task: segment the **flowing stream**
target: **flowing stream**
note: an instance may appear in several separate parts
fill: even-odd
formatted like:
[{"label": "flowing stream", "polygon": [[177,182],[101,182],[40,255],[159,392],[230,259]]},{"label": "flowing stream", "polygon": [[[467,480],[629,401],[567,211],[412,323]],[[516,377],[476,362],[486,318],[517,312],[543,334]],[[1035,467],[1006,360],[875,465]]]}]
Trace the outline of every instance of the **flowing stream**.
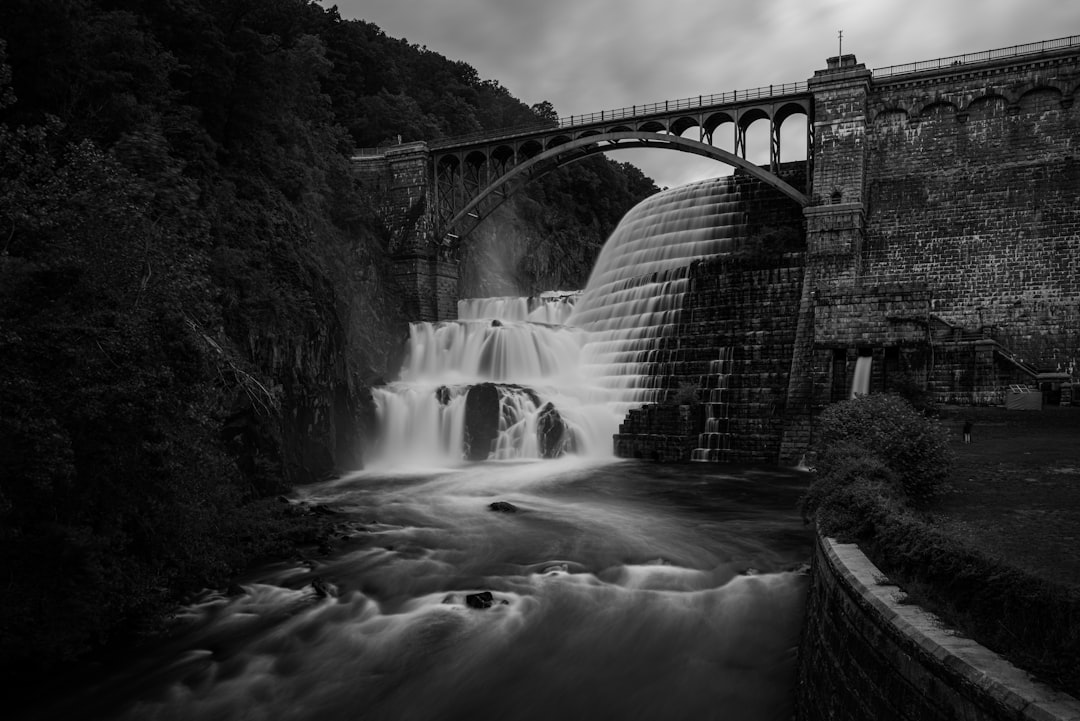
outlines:
[{"label": "flowing stream", "polygon": [[[304,489],[303,500],[339,509],[347,538],[330,554],[265,568],[245,578],[231,595],[209,591],[180,615],[183,634],[49,718],[180,719],[376,720],[515,719],[788,719],[806,579],[799,567],[808,556],[809,533],[793,509],[805,479],[797,471],[716,466],[664,466],[636,461],[585,461],[568,458],[553,461],[491,462],[427,473],[361,473]],[[494,512],[491,502],[512,503],[516,512]]]},{"label": "flowing stream", "polygon": [[[658,194],[630,212],[606,246],[585,292],[532,299],[487,299],[462,303],[459,322],[411,325],[409,358],[398,381],[375,393],[383,426],[367,470],[298,490],[297,502],[334,511],[339,531],[334,543],[303,558],[253,571],[228,593],[210,590],[178,613],[176,636],[74,697],[44,710],[45,717],[186,720],[378,720],[789,719],[811,537],[795,508],[807,476],[794,470],[698,464],[670,466],[612,458],[611,437],[628,406],[661,399],[662,391],[643,370],[655,341],[676,329],[690,262],[723,252],[740,231],[743,216],[728,184],[720,179]],[[479,385],[498,388],[490,438],[479,436],[468,399]],[[723,415],[711,418],[705,445],[722,432]],[[471,448],[484,462],[465,460]]]}]

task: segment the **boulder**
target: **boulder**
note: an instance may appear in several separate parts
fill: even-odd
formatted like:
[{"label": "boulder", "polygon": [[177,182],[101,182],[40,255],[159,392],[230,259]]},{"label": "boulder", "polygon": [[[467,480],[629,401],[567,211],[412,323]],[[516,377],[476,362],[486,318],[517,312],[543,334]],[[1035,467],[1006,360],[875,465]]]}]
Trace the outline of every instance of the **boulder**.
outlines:
[{"label": "boulder", "polygon": [[569,451],[573,450],[573,437],[558,411],[552,403],[548,402],[541,408],[537,421],[537,436],[540,454],[544,458],[557,458]]},{"label": "boulder", "polygon": [[488,458],[498,437],[500,414],[500,395],[498,387],[491,382],[471,386],[467,392],[465,406],[465,426],[464,430],[465,456],[470,460],[484,460]]},{"label": "boulder", "polygon": [[478,592],[480,593],[468,594],[465,597],[465,602],[468,607],[481,610],[490,608],[495,605],[508,605],[509,601],[496,599],[490,591]]},{"label": "boulder", "polygon": [[508,502],[502,501],[497,501],[489,504],[489,509],[496,512],[507,513],[514,513],[518,510],[516,506]]}]

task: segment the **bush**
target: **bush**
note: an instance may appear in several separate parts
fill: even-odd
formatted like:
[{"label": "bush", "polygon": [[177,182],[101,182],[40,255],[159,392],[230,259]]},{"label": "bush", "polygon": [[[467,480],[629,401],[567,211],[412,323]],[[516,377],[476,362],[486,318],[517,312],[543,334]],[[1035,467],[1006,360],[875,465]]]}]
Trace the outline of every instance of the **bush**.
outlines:
[{"label": "bush", "polygon": [[820,531],[827,535],[852,535],[857,537],[866,532],[866,519],[860,517],[870,514],[870,503],[875,499],[885,499],[896,495],[895,490],[898,486],[897,475],[879,458],[866,452],[866,448],[854,443],[841,443],[822,449],[817,459],[817,477],[800,501],[804,521],[816,516]]},{"label": "bush", "polygon": [[[939,492],[949,472],[952,461],[947,432],[938,422],[919,413],[910,403],[896,395],[872,394],[829,406],[820,416],[817,440],[813,446],[818,458],[817,470],[820,478],[836,475],[826,483],[839,484],[842,478],[852,478],[869,473],[895,490],[901,499],[917,506],[925,505]],[[860,472],[859,463],[866,464]]]}]

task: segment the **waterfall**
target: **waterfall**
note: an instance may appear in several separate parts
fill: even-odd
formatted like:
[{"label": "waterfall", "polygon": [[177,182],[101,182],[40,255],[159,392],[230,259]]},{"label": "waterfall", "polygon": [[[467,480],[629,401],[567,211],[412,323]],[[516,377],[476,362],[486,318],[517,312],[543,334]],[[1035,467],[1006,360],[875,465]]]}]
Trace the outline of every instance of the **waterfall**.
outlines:
[{"label": "waterfall", "polygon": [[871,356],[859,356],[856,361],[850,396],[852,399],[858,396],[867,395],[869,392],[870,374],[873,360]]},{"label": "waterfall", "polygon": [[601,252],[584,292],[568,322],[588,332],[582,352],[582,362],[597,384],[608,391],[606,398],[622,414],[633,406],[666,400],[667,390],[657,385],[657,373],[649,373],[658,340],[674,333],[681,320],[682,299],[688,288],[689,267],[694,261],[732,250],[736,239],[744,232],[743,215],[737,191],[726,178],[716,178],[676,188],[647,198],[624,217]]},{"label": "waterfall", "polygon": [[530,297],[503,297],[468,299],[458,301],[458,320],[493,319],[508,320],[560,325],[566,323],[581,292],[577,291],[564,292],[558,291],[548,291],[538,296]]},{"label": "waterfall", "polygon": [[583,455],[611,456],[611,428],[618,425],[612,408],[581,400],[596,396],[581,373],[582,330],[558,323],[569,315],[577,294],[553,293],[532,299],[520,298],[474,299],[459,303],[459,320],[436,323],[417,322],[410,325],[407,357],[397,381],[373,390],[380,432],[369,453],[378,465],[437,467],[469,460],[554,457],[571,450]]},{"label": "waterfall", "polygon": [[692,451],[691,461],[728,461],[731,449],[729,382],[732,370],[733,347],[720,348],[719,358],[710,362],[710,375],[707,381],[709,395],[706,404],[706,415],[705,432],[698,435],[698,447]]},{"label": "waterfall", "polygon": [[[581,293],[551,292],[530,298],[492,298],[460,301],[457,321],[411,324],[407,358],[398,381],[373,391],[380,420],[380,436],[371,455],[395,463],[452,463],[465,459],[545,458],[571,450],[582,455],[611,456],[613,436],[628,408],[665,400],[669,393],[658,376],[664,358],[657,354],[657,344],[677,331],[691,263],[729,251],[744,231],[744,215],[735,186],[726,178],[716,178],[655,194],[628,212],[601,251],[586,288]],[[727,399],[710,402],[717,414]],[[726,416],[716,415],[711,418],[717,428]],[[713,429],[710,443],[715,443],[722,431]]]}]

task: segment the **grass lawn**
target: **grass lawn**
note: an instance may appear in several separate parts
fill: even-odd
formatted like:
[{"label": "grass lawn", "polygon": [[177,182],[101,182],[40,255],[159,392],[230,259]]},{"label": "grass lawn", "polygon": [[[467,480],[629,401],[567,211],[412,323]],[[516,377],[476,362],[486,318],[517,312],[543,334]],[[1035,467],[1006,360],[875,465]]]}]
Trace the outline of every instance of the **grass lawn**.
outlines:
[{"label": "grass lawn", "polygon": [[[965,408],[944,406],[940,420],[950,429],[956,459],[948,490],[935,506],[935,520],[942,529],[1007,563],[1026,569],[1050,581],[1080,587],[1080,407],[1047,406],[1041,411],[1011,411],[996,407]],[[971,444],[963,444],[961,429],[966,418],[974,422]]]}]

